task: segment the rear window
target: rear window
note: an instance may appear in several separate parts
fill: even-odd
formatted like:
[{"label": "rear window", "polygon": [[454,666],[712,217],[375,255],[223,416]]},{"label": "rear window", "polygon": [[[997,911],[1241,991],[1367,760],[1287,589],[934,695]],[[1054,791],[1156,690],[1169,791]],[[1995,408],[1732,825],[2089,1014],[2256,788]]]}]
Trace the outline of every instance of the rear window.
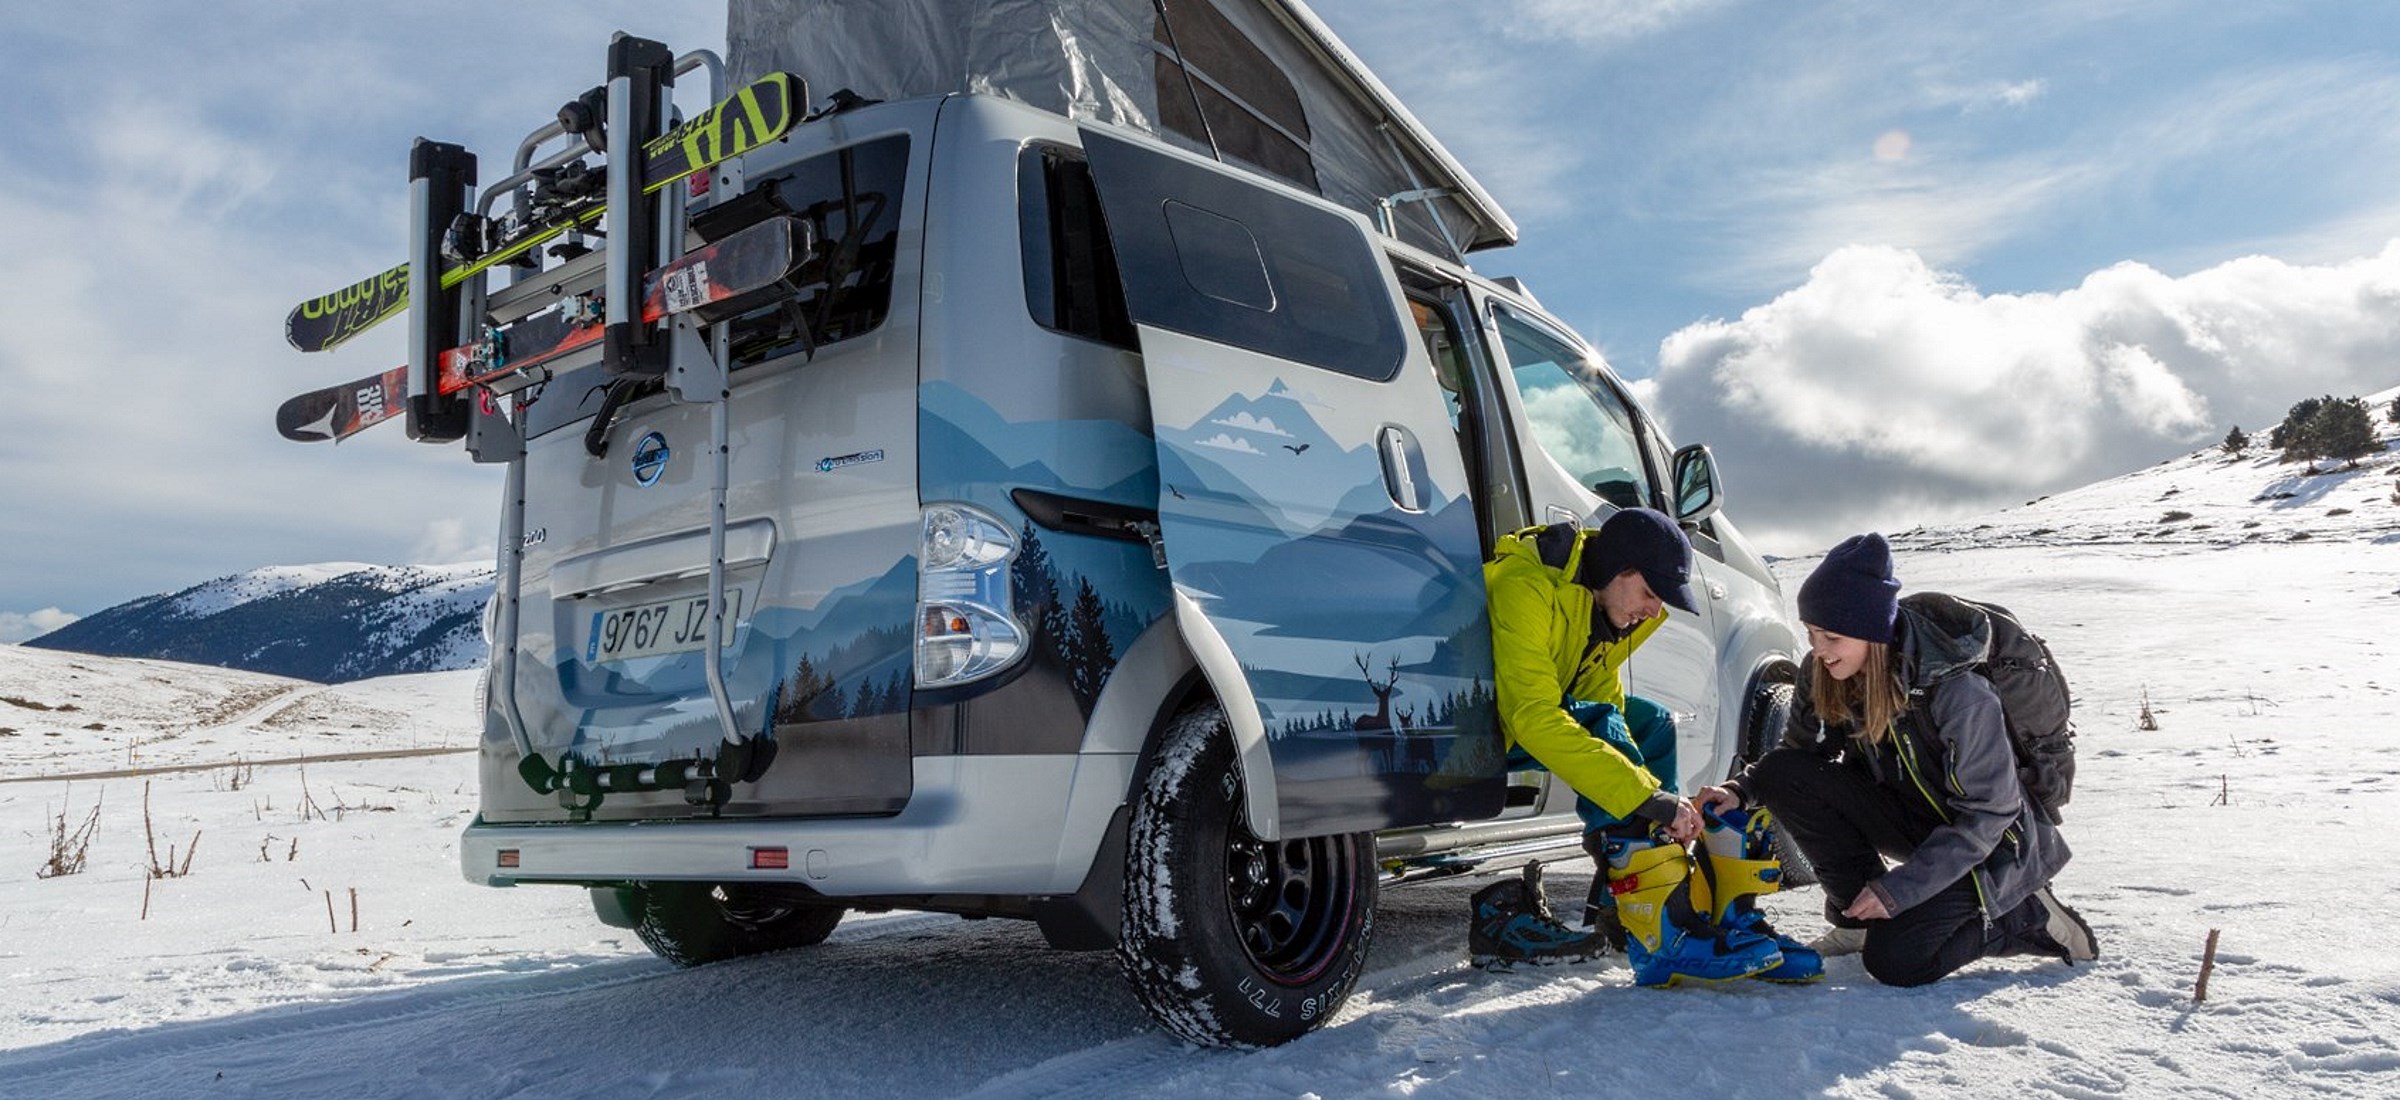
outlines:
[{"label": "rear window", "polygon": [[[788,282],[789,295],[730,320],[735,370],[858,337],[877,328],[889,313],[909,148],[907,135],[892,135],[809,158],[757,182],[738,201],[758,201],[810,223],[816,240],[810,255]],[[605,372],[597,365],[554,379],[541,390],[523,416],[529,438],[590,418],[599,409],[606,384]]]},{"label": "rear window", "polygon": [[814,226],[816,241],[814,252],[791,280],[793,296],[733,319],[731,334],[735,369],[853,338],[877,328],[888,315],[897,256],[901,209],[909,151],[909,137],[896,134],[802,161],[753,186],[753,191],[772,187],[775,204]]}]

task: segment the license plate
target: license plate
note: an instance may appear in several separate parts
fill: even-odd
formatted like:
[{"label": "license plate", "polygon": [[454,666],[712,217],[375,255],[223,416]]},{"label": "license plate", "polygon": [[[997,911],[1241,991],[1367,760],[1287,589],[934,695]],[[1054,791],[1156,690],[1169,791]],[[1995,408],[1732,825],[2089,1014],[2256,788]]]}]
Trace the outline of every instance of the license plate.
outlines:
[{"label": "license plate", "polygon": [[[710,602],[706,594],[593,613],[586,655],[587,663],[618,661],[698,650],[706,644]],[[729,589],[726,593],[728,612],[725,623],[725,638],[729,644],[740,609],[740,591]]]}]

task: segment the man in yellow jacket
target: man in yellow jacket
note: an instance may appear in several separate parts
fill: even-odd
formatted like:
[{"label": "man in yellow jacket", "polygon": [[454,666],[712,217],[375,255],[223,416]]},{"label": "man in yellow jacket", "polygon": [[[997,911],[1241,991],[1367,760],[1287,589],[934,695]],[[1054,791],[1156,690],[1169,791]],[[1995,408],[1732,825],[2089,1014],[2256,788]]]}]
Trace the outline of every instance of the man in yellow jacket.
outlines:
[{"label": "man in yellow jacket", "polygon": [[[1639,984],[1736,979],[1771,970],[1783,962],[1774,938],[1716,927],[1691,902],[1686,844],[1703,833],[1702,815],[1676,792],[1676,728],[1665,708],[1626,691],[1625,662],[1664,623],[1669,606],[1697,614],[1689,582],[1691,546],[1678,525],[1657,510],[1631,508],[1617,511],[1595,530],[1562,523],[1502,536],[1485,571],[1493,639],[1499,712],[1513,767],[1536,767],[1554,773],[1577,792],[1585,846],[1606,878]],[[1541,896],[1536,863],[1522,881],[1497,884],[1476,895],[1469,947],[1479,963],[1574,961],[1600,953],[1606,933],[1569,930],[1554,919]]]}]

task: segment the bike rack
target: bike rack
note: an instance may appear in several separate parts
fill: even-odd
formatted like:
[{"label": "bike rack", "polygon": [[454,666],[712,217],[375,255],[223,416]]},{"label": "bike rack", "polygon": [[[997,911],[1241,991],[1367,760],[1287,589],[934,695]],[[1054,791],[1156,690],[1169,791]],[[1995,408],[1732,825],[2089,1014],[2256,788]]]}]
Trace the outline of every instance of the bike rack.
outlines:
[{"label": "bike rack", "polygon": [[[507,462],[496,591],[499,606],[493,631],[495,685],[503,718],[527,783],[542,794],[558,789],[559,779],[537,753],[517,698],[522,570],[526,547],[526,457],[521,423],[483,413],[468,424],[469,449],[479,461]],[[738,731],[724,673],[726,503],[729,490],[729,337],[722,325],[711,326],[707,339],[678,322],[670,327],[670,354],[677,397],[688,401],[696,388],[711,405],[710,636],[705,654],[706,676],[725,742],[738,746],[750,740]],[[726,70],[719,56],[702,49],[672,59],[663,79],[644,79],[627,71],[647,61],[648,47],[666,48],[621,36],[611,46],[607,217],[612,228],[632,225],[644,144],[657,134],[635,134],[633,120],[644,115],[662,133],[676,122],[671,96],[674,77],[705,68],[712,104],[725,98]],[[640,272],[680,257],[684,251],[687,189],[667,188],[651,233],[622,233],[604,258],[611,330],[636,307]],[[536,161],[540,147],[567,134],[562,122],[554,121],[529,133],[516,150],[512,173],[471,201],[475,214],[486,217],[504,195],[522,210],[531,200],[527,188],[537,174],[589,155],[589,149],[575,144]],[[440,293],[436,250],[442,232],[432,185],[412,179],[412,309],[427,305]],[[487,271],[477,273],[462,290],[455,334],[460,345],[476,339],[488,300]],[[430,386],[437,355],[430,325],[419,325],[411,344],[412,396],[422,373]],[[655,242],[650,263],[632,256],[644,236]],[[466,156],[467,190],[454,205],[466,209],[472,190],[472,156]],[[639,110],[633,99],[641,94],[655,95],[651,110]],[[610,360],[619,341],[612,330]]]}]

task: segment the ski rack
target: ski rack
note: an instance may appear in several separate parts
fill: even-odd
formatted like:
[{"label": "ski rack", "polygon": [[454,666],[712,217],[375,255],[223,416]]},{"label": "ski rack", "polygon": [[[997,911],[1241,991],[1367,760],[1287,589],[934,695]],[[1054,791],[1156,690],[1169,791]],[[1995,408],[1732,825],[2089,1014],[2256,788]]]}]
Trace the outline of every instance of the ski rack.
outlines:
[{"label": "ski rack", "polygon": [[[679,400],[711,403],[710,634],[704,653],[706,679],[723,739],[719,755],[738,754],[742,765],[687,784],[687,801],[700,789],[710,809],[722,803],[729,781],[754,778],[766,759],[738,729],[724,675],[726,506],[729,489],[729,338],[721,324],[703,337],[696,317],[680,317],[669,324],[666,343],[639,321],[642,273],[681,257],[684,250],[687,187],[646,196],[639,180],[644,148],[672,125],[674,79],[705,68],[713,104],[726,98],[723,60],[704,49],[673,58],[664,44],[619,33],[611,42],[606,92],[606,217],[612,238],[599,255],[574,258],[536,280],[515,278],[495,302],[480,271],[452,294],[440,289],[439,248],[446,229],[469,205],[475,181],[475,158],[462,147],[420,139],[412,154],[411,314],[408,429],[412,438],[440,443],[464,437],[475,461],[508,463],[500,537],[493,682],[524,781],[539,793],[559,792],[563,804],[588,814],[570,799],[564,769],[553,769],[535,748],[517,697],[522,570],[526,547],[526,449],[522,429],[487,394],[474,403],[438,395],[438,358],[442,348],[471,342],[494,307],[516,318],[537,310],[562,287],[601,267],[608,322],[602,362],[611,378],[667,377]],[[486,219],[500,197],[509,196],[516,210],[527,210],[538,174],[576,161],[593,151],[579,133],[570,133],[562,116],[528,134],[518,145],[511,175],[494,183],[472,207]],[[536,161],[541,146],[560,137],[573,139],[567,148]]]}]

